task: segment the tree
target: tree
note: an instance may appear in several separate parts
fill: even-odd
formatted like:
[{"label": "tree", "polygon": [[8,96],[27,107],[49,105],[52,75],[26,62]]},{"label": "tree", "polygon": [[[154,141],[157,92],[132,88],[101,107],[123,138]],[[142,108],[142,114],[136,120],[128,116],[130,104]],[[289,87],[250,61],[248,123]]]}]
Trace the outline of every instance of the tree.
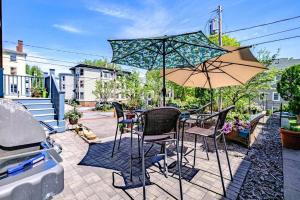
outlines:
[{"label": "tree", "polygon": [[26,74],[31,75],[29,76],[43,77],[43,71],[37,66],[31,66],[27,64],[26,65]]},{"label": "tree", "polygon": [[139,76],[139,74],[138,72],[134,72],[129,75],[120,77],[118,81],[122,87],[122,93],[127,97],[128,101],[128,107],[132,108],[136,108],[142,105],[143,103],[143,89],[142,82]]},{"label": "tree", "polygon": [[298,115],[298,119],[297,121],[299,125],[300,123],[300,65],[295,65],[285,69],[285,70],[282,75],[280,80],[277,85],[277,90],[280,94],[283,99],[289,102],[289,107],[291,111]]},{"label": "tree", "polygon": [[107,68],[110,69],[119,70],[122,68],[118,65],[113,63],[111,63],[106,59],[96,59],[94,60],[84,60],[83,63],[89,65],[94,66]]},{"label": "tree", "polygon": [[[223,47],[224,46],[240,46],[240,42],[236,41],[238,40],[234,38],[227,35],[223,35],[222,38]],[[210,41],[211,41],[216,44],[218,45],[218,35],[212,35],[210,36],[209,37]]]},{"label": "tree", "polygon": [[160,97],[162,86],[162,81],[160,75],[160,71],[158,70],[153,70],[151,71],[147,71],[146,76],[145,94],[146,97],[151,96],[151,100],[153,105],[158,106],[159,106],[160,101]]},{"label": "tree", "polygon": [[116,90],[115,89],[115,84],[116,86],[115,80],[110,80],[106,81],[102,80],[97,80],[96,83],[95,90],[92,92],[100,102],[107,102],[109,98],[111,95],[112,91]]}]

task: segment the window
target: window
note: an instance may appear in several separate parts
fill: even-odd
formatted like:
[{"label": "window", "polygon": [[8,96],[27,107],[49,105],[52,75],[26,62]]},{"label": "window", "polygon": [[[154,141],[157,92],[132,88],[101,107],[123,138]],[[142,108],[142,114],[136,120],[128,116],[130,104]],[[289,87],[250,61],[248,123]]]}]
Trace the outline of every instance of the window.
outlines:
[{"label": "window", "polygon": [[62,76],[62,81],[65,81],[65,76]]},{"label": "window", "polygon": [[10,92],[13,93],[17,93],[18,92],[17,85],[18,84],[11,84],[10,87]]},{"label": "window", "polygon": [[80,99],[84,99],[84,92],[80,92]]},{"label": "window", "polygon": [[62,84],[62,89],[65,90],[65,84]]},{"label": "window", "polygon": [[11,54],[10,57],[10,61],[17,61],[17,57],[16,54]]},{"label": "window", "polygon": [[280,101],[280,98],[279,93],[275,92],[273,92],[273,101]]},{"label": "window", "polygon": [[80,69],[80,76],[83,76],[84,74],[84,69]]},{"label": "window", "polygon": [[82,80],[80,80],[80,87],[83,88],[84,86],[84,81]]},{"label": "window", "polygon": [[15,67],[11,67],[10,70],[10,74],[13,75],[17,75],[17,68]]}]

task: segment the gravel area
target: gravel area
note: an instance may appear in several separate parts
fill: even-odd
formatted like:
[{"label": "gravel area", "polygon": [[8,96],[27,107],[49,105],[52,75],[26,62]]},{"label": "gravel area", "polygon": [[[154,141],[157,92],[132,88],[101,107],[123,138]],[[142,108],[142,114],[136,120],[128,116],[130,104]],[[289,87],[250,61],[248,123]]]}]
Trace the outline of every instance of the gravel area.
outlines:
[{"label": "gravel area", "polygon": [[239,195],[239,199],[284,199],[283,186],[283,169],[282,150],[279,131],[278,129],[279,125],[279,121],[278,117],[274,116],[269,118],[264,127],[262,132],[258,138],[257,141],[248,152],[247,156],[244,159],[252,162],[249,170]]}]

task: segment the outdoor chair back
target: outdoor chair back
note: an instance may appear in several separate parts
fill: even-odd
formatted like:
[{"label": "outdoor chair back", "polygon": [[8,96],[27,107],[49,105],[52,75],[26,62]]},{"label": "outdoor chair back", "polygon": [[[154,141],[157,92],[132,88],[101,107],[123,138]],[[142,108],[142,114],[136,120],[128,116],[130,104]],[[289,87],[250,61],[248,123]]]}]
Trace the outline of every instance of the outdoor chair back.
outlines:
[{"label": "outdoor chair back", "polygon": [[144,124],[143,129],[143,133],[145,136],[148,135],[160,135],[174,131],[177,131],[177,124],[179,117],[181,113],[177,108],[171,107],[164,107],[160,108],[157,108],[147,111],[143,114],[143,120]]},{"label": "outdoor chair back", "polygon": [[233,109],[235,106],[231,105],[233,106],[230,106],[220,111],[219,113],[215,114],[215,116],[218,116],[217,123],[216,121],[214,136],[215,138],[219,137],[222,133],[222,129],[226,121],[226,117],[229,111]]},{"label": "outdoor chair back", "polygon": [[120,118],[124,118],[124,113],[123,108],[121,104],[117,102],[112,102],[112,104],[115,109],[117,116],[118,120]]}]

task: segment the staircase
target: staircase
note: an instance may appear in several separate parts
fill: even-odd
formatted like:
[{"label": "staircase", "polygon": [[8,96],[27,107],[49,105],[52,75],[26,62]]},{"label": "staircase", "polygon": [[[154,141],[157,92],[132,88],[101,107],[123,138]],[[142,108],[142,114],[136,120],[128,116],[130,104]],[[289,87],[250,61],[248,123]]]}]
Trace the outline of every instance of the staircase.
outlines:
[{"label": "staircase", "polygon": [[65,124],[58,120],[57,114],[56,114],[53,103],[52,103],[50,98],[27,98],[21,99],[23,98],[14,99],[14,101],[23,105],[33,116],[37,121],[42,121],[52,127],[55,131],[60,132],[66,131],[65,130]]}]

